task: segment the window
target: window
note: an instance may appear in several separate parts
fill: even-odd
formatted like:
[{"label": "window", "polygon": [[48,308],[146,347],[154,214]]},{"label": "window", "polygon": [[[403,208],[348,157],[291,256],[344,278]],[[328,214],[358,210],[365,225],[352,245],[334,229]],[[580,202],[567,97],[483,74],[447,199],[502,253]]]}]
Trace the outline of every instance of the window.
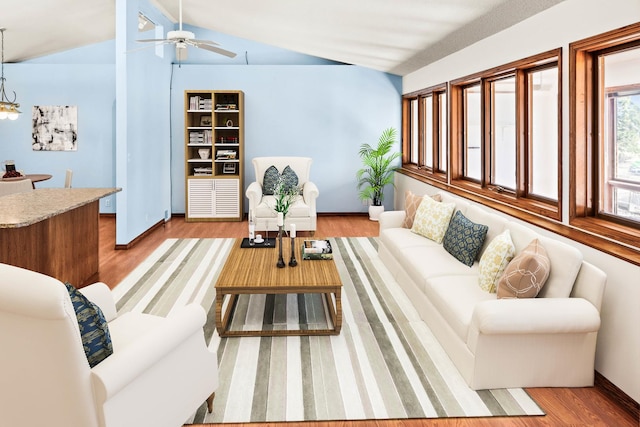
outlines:
[{"label": "window", "polygon": [[482,109],[479,83],[462,88],[462,94],[463,118],[462,116],[464,153],[462,158],[463,176],[464,177],[475,182],[481,182],[482,158],[481,154],[482,134]]},{"label": "window", "polygon": [[560,50],[558,49],[455,81],[451,83],[452,119],[451,147],[452,167],[452,184],[482,197],[537,213],[557,220],[561,219],[560,185],[561,165],[558,160],[561,148],[560,139]]},{"label": "window", "polygon": [[422,91],[406,95],[403,99],[403,169],[422,176],[441,181],[447,181],[448,141],[447,110],[447,96],[446,85],[441,85]]},{"label": "window", "polygon": [[604,127],[599,172],[600,214],[611,215],[640,223],[640,76],[629,74],[627,57],[636,62],[636,66],[640,66],[640,48],[631,51],[604,56],[601,61],[604,74],[602,91],[604,98],[602,114]]},{"label": "window", "polygon": [[572,172],[570,182],[570,221],[572,225],[636,246],[640,245],[640,158],[640,48],[640,23],[570,44],[571,79],[576,79],[570,94],[570,121],[571,131],[570,159]]}]

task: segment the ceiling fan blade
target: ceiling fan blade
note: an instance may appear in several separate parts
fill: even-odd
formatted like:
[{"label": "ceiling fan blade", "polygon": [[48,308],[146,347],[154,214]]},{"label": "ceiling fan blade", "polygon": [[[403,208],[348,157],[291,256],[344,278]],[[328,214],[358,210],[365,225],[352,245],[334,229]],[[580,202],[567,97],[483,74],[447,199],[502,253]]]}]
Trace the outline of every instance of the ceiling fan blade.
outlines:
[{"label": "ceiling fan blade", "polygon": [[236,53],[219,48],[205,44],[199,45],[198,46],[197,44],[193,46],[206,50],[226,56],[230,58],[234,58],[236,55]]},{"label": "ceiling fan blade", "polygon": [[139,42],[164,42],[168,40],[166,39],[142,39],[138,40],[135,41]]},{"label": "ceiling fan blade", "polygon": [[195,45],[202,44],[219,46],[219,43],[213,42],[215,41],[207,40],[191,39],[189,40],[195,44]]}]

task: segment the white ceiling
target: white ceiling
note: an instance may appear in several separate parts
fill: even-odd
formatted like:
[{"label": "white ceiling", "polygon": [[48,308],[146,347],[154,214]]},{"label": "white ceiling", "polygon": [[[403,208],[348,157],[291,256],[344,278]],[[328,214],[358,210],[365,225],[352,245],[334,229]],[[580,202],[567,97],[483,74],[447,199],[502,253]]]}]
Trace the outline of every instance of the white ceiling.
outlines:
[{"label": "white ceiling", "polygon": [[[358,65],[400,75],[405,75],[453,52],[512,25],[562,1],[558,0],[274,0],[183,0],[183,20],[187,24],[335,61]],[[0,0],[0,28],[5,27],[5,62],[17,62],[115,38],[115,0]],[[149,0],[176,20],[178,16],[178,0]]]}]

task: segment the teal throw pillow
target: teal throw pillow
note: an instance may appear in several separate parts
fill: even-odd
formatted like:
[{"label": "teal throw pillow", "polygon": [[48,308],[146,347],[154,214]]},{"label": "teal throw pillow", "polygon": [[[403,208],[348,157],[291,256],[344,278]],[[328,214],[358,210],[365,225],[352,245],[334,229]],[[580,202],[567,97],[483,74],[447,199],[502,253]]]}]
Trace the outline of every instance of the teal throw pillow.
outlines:
[{"label": "teal throw pillow", "polygon": [[275,187],[276,186],[280,176],[278,169],[272,164],[264,173],[263,184],[263,195],[273,195]]},{"label": "teal throw pillow", "polygon": [[87,299],[84,295],[69,283],[65,283],[68,292],[75,312],[85,353],[90,366],[93,367],[113,353],[113,349],[107,323],[100,308]]},{"label": "teal throw pillow", "polygon": [[465,217],[460,211],[456,211],[450,222],[444,237],[443,244],[444,249],[465,265],[472,266],[484,242],[488,230],[488,226],[474,223]]}]

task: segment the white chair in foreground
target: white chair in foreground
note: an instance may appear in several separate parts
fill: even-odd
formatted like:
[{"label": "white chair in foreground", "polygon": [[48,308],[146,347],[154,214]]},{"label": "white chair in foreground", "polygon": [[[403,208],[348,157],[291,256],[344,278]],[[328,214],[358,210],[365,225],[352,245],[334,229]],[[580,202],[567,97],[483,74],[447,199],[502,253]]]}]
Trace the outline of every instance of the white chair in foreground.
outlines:
[{"label": "white chair in foreground", "polygon": [[199,304],[190,304],[166,318],[143,314],[126,313],[118,316],[110,289],[102,282],[81,289],[81,293],[101,309],[106,319],[113,346],[113,353],[91,368],[85,353],[73,304],[64,284],[50,276],[0,263],[0,402],[0,426],[39,425],[54,427],[179,427],[206,401],[211,406],[214,392],[218,385],[217,355],[206,348],[203,330],[206,314]]},{"label": "white chair in foreground", "polygon": [[2,196],[11,194],[28,192],[33,191],[33,182],[29,179],[20,179],[22,180],[10,181],[0,181],[0,196]]},{"label": "white chair in foreground", "polygon": [[249,210],[254,216],[256,230],[260,231],[265,230],[273,231],[277,230],[277,216],[274,209],[275,199],[273,195],[267,194],[269,189],[263,185],[265,172],[273,165],[281,175],[287,166],[295,173],[302,191],[301,195],[294,201],[285,219],[285,229],[289,229],[290,224],[296,224],[296,231],[310,231],[313,236],[317,226],[316,200],[319,194],[318,188],[310,179],[311,158],[303,157],[257,157],[252,160],[254,166],[256,181],[252,182],[247,189],[246,196],[249,200]]}]

